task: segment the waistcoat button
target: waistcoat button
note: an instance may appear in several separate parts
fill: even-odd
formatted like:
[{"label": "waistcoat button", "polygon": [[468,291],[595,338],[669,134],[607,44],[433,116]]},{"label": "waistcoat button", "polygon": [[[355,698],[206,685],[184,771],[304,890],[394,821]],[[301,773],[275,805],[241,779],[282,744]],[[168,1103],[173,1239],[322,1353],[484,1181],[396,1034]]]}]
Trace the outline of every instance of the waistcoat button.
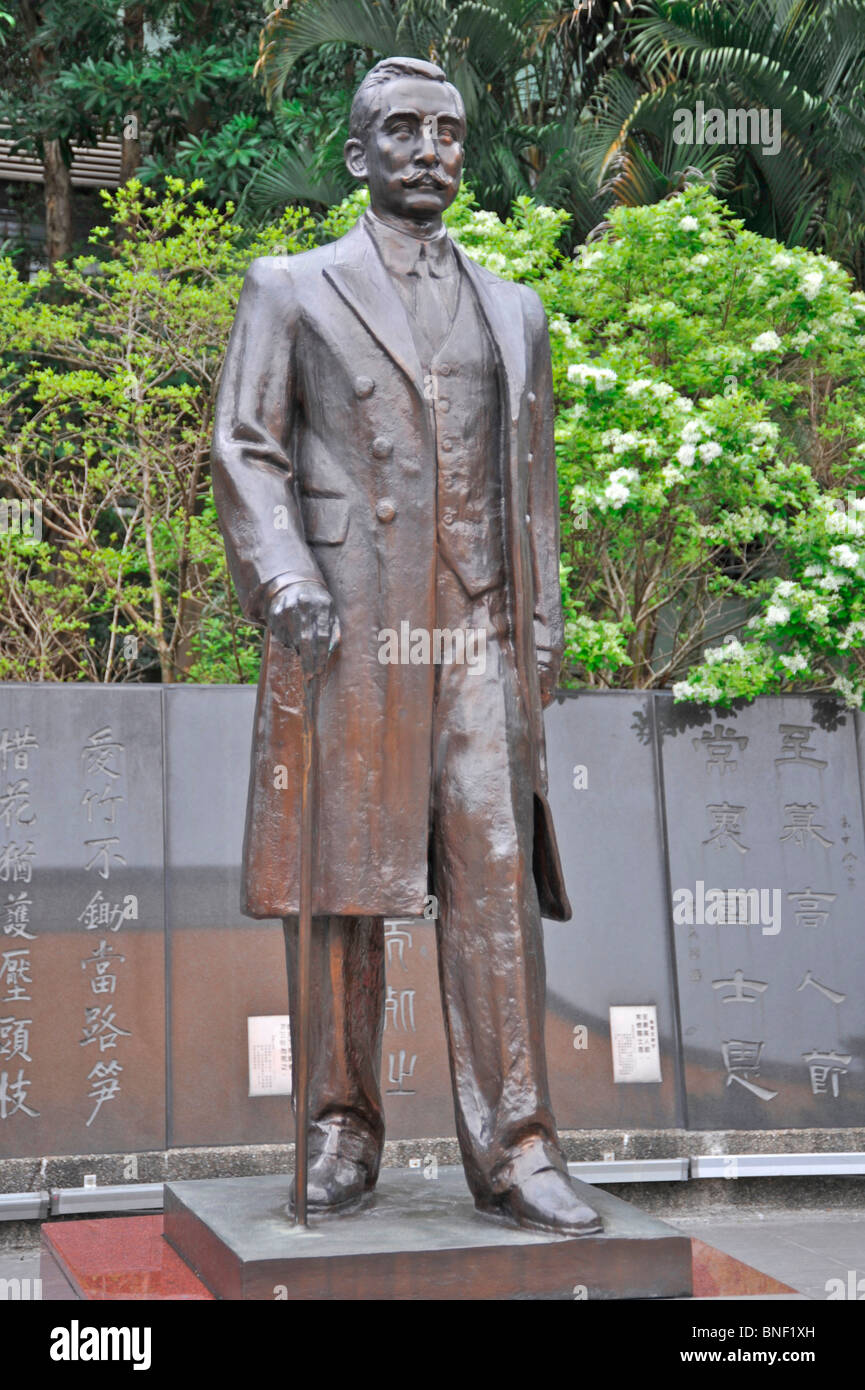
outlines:
[{"label": "waistcoat button", "polygon": [[376,515],[379,521],[386,524],[392,521],[396,515],[396,507],[390,499],[385,498],[378,502],[376,508]]},{"label": "waistcoat button", "polygon": [[355,379],[353,386],[354,392],[357,397],[362,399],[371,395],[374,389],[374,383],[371,378],[364,376],[360,376]]}]

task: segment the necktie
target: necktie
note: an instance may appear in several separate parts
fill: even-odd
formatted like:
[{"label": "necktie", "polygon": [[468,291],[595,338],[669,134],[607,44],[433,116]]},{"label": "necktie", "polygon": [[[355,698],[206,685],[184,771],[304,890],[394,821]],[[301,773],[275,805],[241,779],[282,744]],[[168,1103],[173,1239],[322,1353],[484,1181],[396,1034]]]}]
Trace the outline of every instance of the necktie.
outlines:
[{"label": "necktie", "polygon": [[432,274],[429,259],[422,245],[414,268],[410,273],[415,285],[415,317],[417,329],[434,354],[441,346],[449,330],[455,306],[451,305],[453,277],[439,277]]}]

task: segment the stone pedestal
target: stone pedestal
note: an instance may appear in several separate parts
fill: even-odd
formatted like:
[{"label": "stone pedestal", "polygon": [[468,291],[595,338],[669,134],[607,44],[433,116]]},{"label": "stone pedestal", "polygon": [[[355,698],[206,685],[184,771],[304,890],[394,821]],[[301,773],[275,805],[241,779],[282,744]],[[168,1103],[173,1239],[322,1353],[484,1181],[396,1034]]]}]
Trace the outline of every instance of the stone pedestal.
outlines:
[{"label": "stone pedestal", "polygon": [[690,1239],[663,1222],[602,1191],[576,1183],[604,1220],[604,1234],[577,1239],[536,1234],[503,1226],[476,1213],[461,1169],[444,1167],[432,1181],[406,1169],[383,1169],[371,1204],[353,1215],[313,1221],[308,1230],[294,1228],[284,1213],[291,1179],[279,1176],[177,1182],[166,1185],[164,1233],[171,1246],[217,1298],[232,1300],[455,1300],[672,1298],[692,1295]]}]

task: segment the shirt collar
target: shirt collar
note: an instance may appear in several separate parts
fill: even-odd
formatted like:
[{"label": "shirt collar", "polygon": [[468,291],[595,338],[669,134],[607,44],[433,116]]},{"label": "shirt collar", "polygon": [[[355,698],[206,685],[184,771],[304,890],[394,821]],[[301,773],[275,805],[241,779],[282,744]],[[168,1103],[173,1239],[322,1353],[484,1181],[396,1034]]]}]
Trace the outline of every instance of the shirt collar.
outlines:
[{"label": "shirt collar", "polygon": [[430,238],[419,238],[396,228],[378,218],[370,209],[364,213],[366,227],[376,244],[386,268],[392,273],[406,275],[415,274],[418,260],[424,256],[428,259],[430,272],[433,276],[442,277],[453,274],[456,268],[452,245],[444,226]]}]

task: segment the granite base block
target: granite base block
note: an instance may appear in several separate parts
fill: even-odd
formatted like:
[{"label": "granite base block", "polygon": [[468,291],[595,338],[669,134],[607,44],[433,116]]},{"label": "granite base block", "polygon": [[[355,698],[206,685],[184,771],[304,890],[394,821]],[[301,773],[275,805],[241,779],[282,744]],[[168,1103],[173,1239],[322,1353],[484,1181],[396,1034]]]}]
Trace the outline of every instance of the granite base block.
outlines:
[{"label": "granite base block", "polygon": [[75,1220],[42,1225],[40,1270],[43,1300],[51,1301],[212,1301],[212,1295],[163,1239],[163,1217],[159,1214],[133,1217]]},{"label": "granite base block", "polygon": [[692,1293],[691,1240],[663,1222],[602,1191],[576,1182],[583,1198],[598,1210],[604,1222],[604,1234],[576,1239],[512,1229],[477,1214],[461,1169],[444,1167],[432,1181],[419,1172],[383,1170],[370,1206],[339,1218],[313,1220],[308,1230],[294,1228],[285,1210],[291,1180],[283,1175],[170,1183],[165,1190],[164,1232],[171,1246],[217,1298],[231,1300],[455,1300],[671,1298],[686,1297]]}]

